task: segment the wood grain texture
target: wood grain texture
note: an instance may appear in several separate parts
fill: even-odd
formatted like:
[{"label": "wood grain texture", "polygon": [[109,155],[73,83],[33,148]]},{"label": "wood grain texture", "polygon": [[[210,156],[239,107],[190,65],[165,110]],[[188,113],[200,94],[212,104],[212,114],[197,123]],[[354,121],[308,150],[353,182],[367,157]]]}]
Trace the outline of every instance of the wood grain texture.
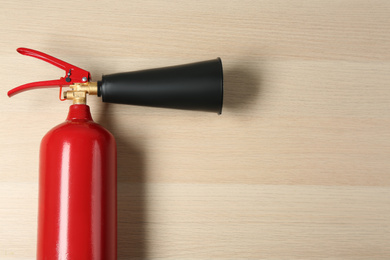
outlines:
[{"label": "wood grain texture", "polygon": [[162,109],[103,104],[92,96],[89,101],[94,119],[112,132],[118,141],[118,247],[119,259],[390,259],[390,2],[385,0],[281,1],[50,1],[18,1],[0,0],[0,69],[1,73],[0,118],[0,158],[0,260],[35,259],[38,181],[38,149],[41,138],[51,128],[65,119],[69,103],[57,101],[58,90],[51,89],[26,92],[10,99],[5,95],[9,89],[26,82],[59,78],[62,72],[40,61],[18,55],[14,49],[22,46],[40,50],[91,71],[95,81],[103,74],[179,64],[221,57],[224,65],[225,83],[225,98],[223,115]]}]

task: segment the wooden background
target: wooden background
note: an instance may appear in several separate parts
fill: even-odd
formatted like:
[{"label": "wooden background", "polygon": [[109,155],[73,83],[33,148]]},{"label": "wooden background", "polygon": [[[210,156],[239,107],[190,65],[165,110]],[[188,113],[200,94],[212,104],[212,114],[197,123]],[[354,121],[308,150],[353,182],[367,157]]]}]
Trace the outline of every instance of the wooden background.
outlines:
[{"label": "wooden background", "polygon": [[14,50],[18,47],[27,47],[43,51],[90,71],[95,81],[105,74],[186,63],[222,57],[225,76],[225,99],[223,115],[162,109],[103,104],[95,96],[88,99],[94,119],[107,128],[117,137],[119,158],[118,187],[118,259],[390,259],[390,2],[386,0],[273,1],[54,1],[0,0],[0,73],[1,77],[0,124],[0,260],[35,259],[38,181],[38,151],[40,140],[48,130],[65,119],[69,102],[59,102],[57,88],[27,92],[9,99],[5,93],[10,89],[27,82],[60,78],[64,72],[41,61],[20,55]]}]

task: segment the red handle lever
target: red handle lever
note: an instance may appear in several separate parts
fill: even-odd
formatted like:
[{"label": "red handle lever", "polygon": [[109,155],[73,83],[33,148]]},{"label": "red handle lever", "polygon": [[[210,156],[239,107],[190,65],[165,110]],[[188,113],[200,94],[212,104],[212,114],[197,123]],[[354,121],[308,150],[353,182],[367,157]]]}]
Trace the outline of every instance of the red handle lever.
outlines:
[{"label": "red handle lever", "polygon": [[65,71],[65,76],[57,80],[53,80],[34,82],[25,84],[17,87],[13,89],[8,92],[8,96],[10,97],[21,92],[34,89],[41,88],[58,87],[56,86],[71,85],[77,83],[84,83],[90,81],[90,72],[89,72],[78,67],[56,58],[45,53],[30,49],[26,48],[18,48],[17,50],[20,54],[29,56],[40,59],[53,65]]}]

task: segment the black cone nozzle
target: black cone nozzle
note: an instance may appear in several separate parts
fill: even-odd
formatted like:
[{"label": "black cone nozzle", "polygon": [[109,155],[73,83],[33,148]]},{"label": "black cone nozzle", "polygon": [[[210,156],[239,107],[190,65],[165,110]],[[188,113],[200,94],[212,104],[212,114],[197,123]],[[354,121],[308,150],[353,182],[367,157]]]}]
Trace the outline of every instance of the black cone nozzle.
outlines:
[{"label": "black cone nozzle", "polygon": [[160,68],[132,72],[128,72],[108,75],[103,76],[101,81],[98,82],[98,96],[102,97],[103,102],[126,104],[147,106],[171,108],[215,112],[221,115],[223,98],[223,72],[221,58],[217,59],[189,64]]}]

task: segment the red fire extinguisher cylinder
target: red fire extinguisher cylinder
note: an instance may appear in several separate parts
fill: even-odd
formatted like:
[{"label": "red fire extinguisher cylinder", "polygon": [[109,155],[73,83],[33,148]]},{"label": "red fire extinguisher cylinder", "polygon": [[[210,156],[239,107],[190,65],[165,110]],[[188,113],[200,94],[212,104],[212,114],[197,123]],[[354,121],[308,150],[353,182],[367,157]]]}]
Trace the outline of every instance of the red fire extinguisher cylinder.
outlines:
[{"label": "red fire extinguisher cylinder", "polygon": [[113,136],[101,126],[93,122],[88,105],[71,105],[66,121],[49,131],[41,142],[40,157],[38,244],[37,259],[60,259],[85,260],[116,259],[116,174],[116,144]]},{"label": "red fire extinguisher cylinder", "polygon": [[[101,81],[91,83],[91,73],[85,70],[42,52],[26,48],[17,48],[18,53],[43,60],[63,70],[65,74],[61,79],[32,82],[17,87],[7,92],[10,97],[22,92],[39,88],[60,87],[60,100],[73,100],[66,121],[50,130],[42,140],[40,150],[40,165],[37,260],[115,260],[117,256],[117,187],[116,144],[113,136],[101,126],[93,122],[89,108],[86,104],[87,95],[97,95],[104,102],[214,112],[221,114],[223,101],[223,72],[221,59],[217,59],[170,67],[132,72],[119,73],[103,76]],[[71,90],[65,91],[62,99],[62,86],[69,86]]]}]

